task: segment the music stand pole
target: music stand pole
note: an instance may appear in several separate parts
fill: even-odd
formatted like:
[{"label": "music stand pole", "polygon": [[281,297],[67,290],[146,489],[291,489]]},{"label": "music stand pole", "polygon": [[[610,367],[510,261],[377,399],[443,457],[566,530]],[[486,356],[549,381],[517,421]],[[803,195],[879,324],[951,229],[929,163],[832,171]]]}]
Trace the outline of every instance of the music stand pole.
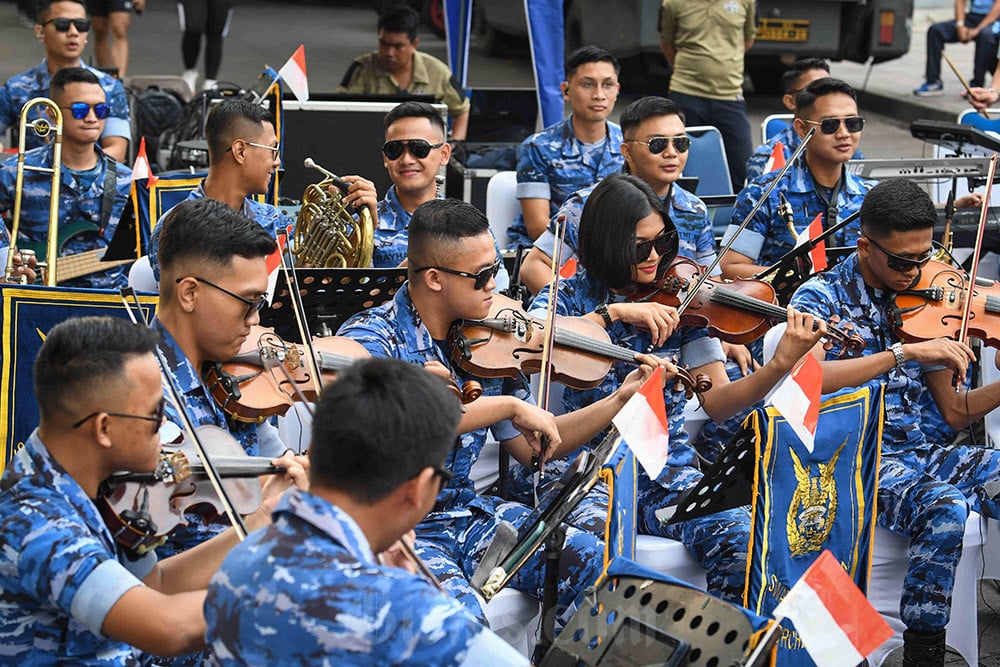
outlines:
[{"label": "music stand pole", "polygon": [[544,555],[545,559],[545,570],[541,612],[541,624],[539,640],[536,644],[533,655],[532,664],[539,664],[551,647],[555,640],[555,620],[558,598],[559,569],[561,553],[564,546],[566,531],[565,526],[561,524],[546,538]]}]

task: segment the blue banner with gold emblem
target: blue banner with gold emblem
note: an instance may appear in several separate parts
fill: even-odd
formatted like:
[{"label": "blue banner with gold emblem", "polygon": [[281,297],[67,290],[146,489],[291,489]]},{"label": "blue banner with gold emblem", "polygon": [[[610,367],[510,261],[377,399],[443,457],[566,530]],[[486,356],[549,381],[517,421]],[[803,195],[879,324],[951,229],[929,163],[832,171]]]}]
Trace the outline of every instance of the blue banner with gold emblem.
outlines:
[{"label": "blue banner with gold emblem", "polygon": [[623,440],[619,440],[614,453],[604,464],[600,472],[601,479],[608,486],[609,506],[605,537],[605,570],[611,561],[618,557],[634,559],[637,533],[636,510],[636,460],[631,451]]},{"label": "blue banner with gold emblem", "polygon": [[[783,417],[772,407],[755,411],[749,418],[757,436],[757,460],[752,507],[752,524],[745,606],[760,614],[770,614],[791,587],[826,548],[831,551],[862,591],[867,591],[875,513],[883,417],[883,386],[874,382],[860,388],[854,388],[824,397],[820,410],[813,452],[809,452]],[[792,625],[787,621],[778,644],[778,665],[813,665]]]},{"label": "blue banner with gold emblem", "polygon": [[[33,367],[35,359],[48,331],[57,324],[72,317],[107,315],[125,317],[126,314],[118,292],[104,290],[0,284],[0,336],[2,340],[0,351],[3,360],[0,390],[0,474],[19,446],[23,443],[38,424],[39,415],[33,389]],[[154,295],[142,295],[139,300],[147,320],[151,319],[157,300]]]}]

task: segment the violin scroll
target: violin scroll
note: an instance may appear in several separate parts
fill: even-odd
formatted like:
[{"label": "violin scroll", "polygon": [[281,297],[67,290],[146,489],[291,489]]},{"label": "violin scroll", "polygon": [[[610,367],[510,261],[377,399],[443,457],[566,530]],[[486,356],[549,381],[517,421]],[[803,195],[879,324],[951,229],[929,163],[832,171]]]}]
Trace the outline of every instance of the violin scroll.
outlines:
[{"label": "violin scroll", "polygon": [[710,376],[704,373],[700,373],[693,375],[687,369],[678,368],[675,378],[675,390],[684,392],[686,398],[691,399],[695,393],[700,395],[708,391],[712,388],[713,384]]}]

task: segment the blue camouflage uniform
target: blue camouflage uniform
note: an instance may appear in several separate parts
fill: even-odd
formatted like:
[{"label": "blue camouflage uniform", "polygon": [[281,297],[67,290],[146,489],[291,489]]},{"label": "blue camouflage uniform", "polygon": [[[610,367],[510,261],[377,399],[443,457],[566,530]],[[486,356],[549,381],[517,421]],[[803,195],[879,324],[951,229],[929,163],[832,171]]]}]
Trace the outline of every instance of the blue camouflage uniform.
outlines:
[{"label": "blue camouflage uniform", "polygon": [[[789,126],[772,136],[763,144],[757,147],[747,162],[747,168],[746,179],[748,183],[753,182],[758,177],[762,175],[772,155],[775,145],[780,141],[783,146],[783,153],[786,163],[802,141],[791,125]],[[864,156],[859,147],[852,157],[851,160],[863,160]]]},{"label": "blue camouflage uniform", "polygon": [[252,535],[231,551],[210,583],[206,603],[207,639],[217,661],[224,667],[247,665],[299,665],[322,664],[351,665],[437,665],[442,667],[472,665],[527,665],[529,661],[472,616],[459,602],[435,590],[428,582],[400,568],[379,565],[363,532],[347,513],[320,497],[296,489],[283,496],[273,513],[273,525]]},{"label": "blue camouflage uniform", "polygon": [[[731,602],[740,603],[745,579],[750,528],[749,508],[742,507],[668,526],[662,525],[655,515],[655,510],[672,505],[680,494],[695,485],[703,476],[697,465],[697,456],[689,441],[684,419],[685,395],[668,382],[664,395],[669,426],[669,454],[665,467],[656,480],[651,480],[643,470],[639,472],[637,489],[638,527],[639,533],[667,537],[681,541],[706,571],[708,590]],[[678,359],[682,366],[694,368],[725,359],[717,339],[709,337],[706,329],[686,327],[677,330],[662,347],[652,350],[658,356]],[[598,305],[615,301],[619,298],[580,268],[574,276],[563,282],[558,295],[557,315],[577,316],[592,312]],[[632,368],[624,364],[615,364],[602,384],[590,390],[565,389],[563,397],[566,412],[577,410],[614,392]],[[613,343],[635,352],[645,352],[653,343],[649,333],[617,320],[607,331]],[[545,309],[549,300],[544,290],[532,304],[532,310]]]},{"label": "blue camouflage uniform", "polygon": [[[517,181],[516,195],[518,199],[533,198],[550,200],[550,217],[555,214],[566,198],[579,189],[596,183],[606,176],[620,171],[625,161],[621,154],[622,130],[617,124],[608,121],[605,139],[589,146],[578,140],[574,134],[571,116],[523,140],[518,150]],[[523,216],[520,212],[508,230],[509,247],[514,248],[519,244],[530,246],[532,242],[528,235]]]},{"label": "blue camouflage uniform", "polygon": [[[1000,516],[998,502],[986,499],[982,488],[985,482],[1000,479],[1000,451],[976,447],[946,446],[928,439],[922,428],[921,396],[926,390],[923,374],[943,367],[925,367],[913,360],[885,374],[885,415],[878,497],[878,524],[910,539],[910,558],[901,601],[901,618],[908,628],[921,632],[941,631],[948,622],[955,571],[960,554],[969,508],[995,518]],[[889,295],[864,284],[856,252],[832,269],[807,281],[796,291],[791,305],[827,320],[834,314],[855,325],[854,331],[866,341],[865,356],[882,352],[899,340],[892,331]],[[839,343],[832,341],[833,346],[826,355],[833,360],[840,351]]]},{"label": "blue camouflage uniform", "polygon": [[48,452],[35,430],[14,457],[0,482],[0,516],[5,517],[0,535],[0,664],[43,665],[67,664],[93,666],[139,665],[139,652],[123,642],[101,635],[101,629],[110,610],[127,591],[140,585],[155,565],[156,557],[151,553],[136,561],[119,560],[115,544],[96,506],[73,478]]},{"label": "blue camouflage uniform", "polygon": [[[270,204],[260,202],[248,196],[244,201],[241,213],[248,218],[256,222],[270,234],[272,238],[277,239],[279,231],[284,231],[289,225],[293,227],[292,233],[294,233],[294,221],[278,208]],[[160,276],[160,268],[158,258],[159,235],[162,228],[162,223],[169,210],[160,217],[151,233],[148,252],[150,264],[155,279],[159,282]],[[188,197],[188,201],[206,197],[204,189],[204,181],[192,191]]]},{"label": "blue camouflage uniform", "polygon": [[[530,510],[522,504],[477,494],[469,474],[485,443],[487,428],[461,434],[445,465],[454,475],[438,497],[434,510],[416,528],[416,550],[445,588],[482,622],[486,621],[480,605],[468,581],[502,520],[518,526]],[[395,358],[420,364],[435,360],[452,370],[460,380],[475,379],[481,382],[484,396],[504,395],[532,401],[526,378],[476,378],[455,367],[439,342],[434,340],[422,322],[410,298],[406,282],[389,302],[351,317],[339,330],[338,334],[357,340],[375,357]],[[578,597],[600,574],[604,548],[602,542],[594,536],[569,527],[559,569],[558,621],[563,624],[571,618]],[[544,558],[539,550],[510,582],[512,588],[540,596],[543,584]],[[500,442],[520,437],[519,433],[508,420],[489,427],[495,438]]]},{"label": "blue camouflage uniform", "polygon": [[[396,268],[407,258],[408,238],[408,228],[412,215],[404,209],[397,196],[395,185],[391,185],[378,205],[378,224],[374,232],[373,268]],[[505,266],[502,265],[495,279],[497,291],[506,289],[509,284],[509,274]],[[500,248],[494,238],[498,259],[502,259]]]},{"label": "blue camouflage uniform", "polygon": [[[60,257],[107,247],[113,237],[129,197],[132,174],[130,169],[105,155],[100,146],[94,145],[98,156],[95,169],[80,171],[62,167],[60,179],[59,225]],[[52,187],[50,174],[27,170],[24,174],[19,232],[19,241],[44,244],[48,239],[49,216]],[[60,282],[64,286],[116,289],[127,285],[127,274],[124,266],[119,266]],[[12,216],[16,189],[17,157],[13,156],[0,165],[0,211],[10,210]],[[52,168],[53,147],[44,146],[24,153],[24,162],[26,166]],[[107,220],[102,219],[105,184],[109,168],[113,170],[115,191],[109,205]],[[37,255],[40,261],[45,257],[44,245]],[[71,238],[62,238],[68,234],[72,234]]]},{"label": "blue camouflage uniform", "polygon": [[[43,59],[40,65],[12,77],[0,89],[0,136],[10,127],[18,128],[21,108],[28,101],[37,97],[49,97],[51,76],[48,71],[47,61]],[[88,70],[98,78],[105,93],[106,101],[110,108],[101,137],[122,137],[131,140],[130,113],[126,93],[122,82],[109,74],[85,64],[81,61],[78,66]],[[45,141],[32,132],[28,132],[25,145],[27,150],[44,145]],[[29,122],[41,117],[41,107],[36,107],[29,115]]]},{"label": "blue camouflage uniform", "polygon": [[[787,171],[784,178],[772,192],[730,249],[745,256],[759,265],[770,266],[795,247],[796,241],[785,222],[778,213],[779,193],[784,193],[793,209],[796,233],[801,234],[818,214],[823,213],[824,230],[828,225],[825,216],[827,209],[824,199],[831,196],[830,189],[817,186],[804,161],[800,160]],[[732,221],[721,242],[726,244],[742,221],[760,199],[772,180],[777,176],[777,172],[761,176],[746,186],[738,196],[732,217]],[[838,219],[842,220],[859,209],[866,194],[878,182],[862,178],[845,171],[841,191],[837,199]],[[826,247],[855,247],[861,224],[857,219],[826,240]],[[823,197],[816,193],[818,187],[822,191]]]}]

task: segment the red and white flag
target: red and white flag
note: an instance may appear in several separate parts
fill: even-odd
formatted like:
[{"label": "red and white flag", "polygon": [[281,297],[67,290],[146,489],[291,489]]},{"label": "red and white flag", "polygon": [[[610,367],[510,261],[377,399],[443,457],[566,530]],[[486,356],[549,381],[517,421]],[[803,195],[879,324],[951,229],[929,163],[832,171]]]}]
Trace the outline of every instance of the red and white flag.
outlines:
[{"label": "red and white flag", "polygon": [[266,266],[268,274],[268,284],[267,291],[269,304],[273,299],[276,292],[276,285],[280,270],[281,264],[281,257],[284,251],[288,236],[292,233],[293,226],[288,226],[285,231],[285,234],[279,234],[276,239],[277,249],[266,258]]},{"label": "red and white flag", "polygon": [[[797,236],[796,248],[807,242],[815,239],[823,233],[822,218],[822,214],[817,214],[807,229]],[[820,272],[825,270],[828,266],[826,251],[825,241],[821,241],[815,247],[810,250],[810,258],[814,272]]]},{"label": "red and white flag", "polygon": [[817,429],[822,383],[822,370],[818,361],[811,353],[807,352],[791,372],[772,393],[768,401],[787,421],[790,426],[806,447],[809,452],[813,452],[816,427]]},{"label": "red and white flag", "polygon": [[663,368],[659,366],[613,418],[612,422],[651,479],[656,479],[666,463],[668,452],[669,435],[663,391]]},{"label": "red and white flag", "polygon": [[299,101],[305,101],[309,99],[306,64],[304,45],[300,45],[285,64],[279,69],[279,74],[291,91]]},{"label": "red and white flag", "polygon": [[145,137],[142,137],[132,170],[132,180],[147,179],[147,187],[151,187],[158,179],[152,172],[148,158],[146,146]]},{"label": "red and white flag", "polygon": [[777,141],[765,166],[762,173],[767,173],[779,170],[783,168],[785,164],[784,149],[783,142]]},{"label": "red and white flag", "polygon": [[793,622],[805,648],[818,667],[851,667],[860,663],[894,634],[887,623],[868,601],[862,592],[829,550],[824,550],[816,561],[810,566],[773,611],[775,619],[786,618]]},{"label": "red and white flag", "polygon": [[576,274],[577,268],[577,258],[572,257],[564,263],[560,269],[559,274],[560,278],[567,279],[572,277]]}]

